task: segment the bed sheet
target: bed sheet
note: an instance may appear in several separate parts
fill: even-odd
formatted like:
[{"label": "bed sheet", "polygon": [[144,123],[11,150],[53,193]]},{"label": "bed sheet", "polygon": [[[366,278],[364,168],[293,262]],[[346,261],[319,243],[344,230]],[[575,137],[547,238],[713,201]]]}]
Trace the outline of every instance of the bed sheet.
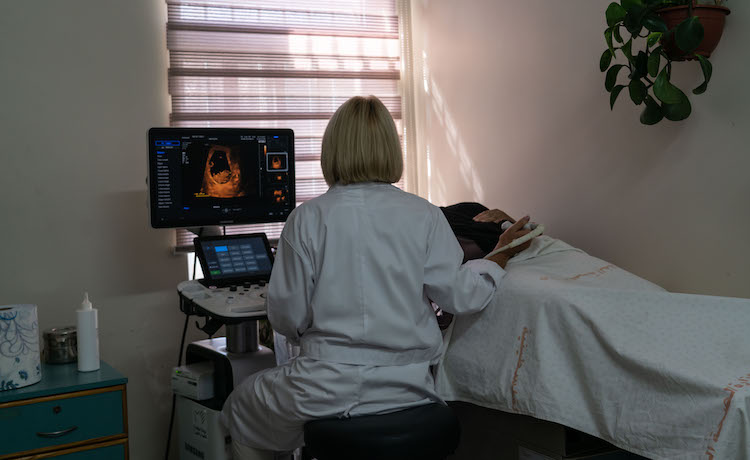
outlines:
[{"label": "bed sheet", "polygon": [[654,459],[750,459],[750,300],[671,293],[616,266],[549,237],[541,237],[508,264],[506,277],[492,302],[479,314],[456,318],[446,337],[444,354],[435,374],[438,392],[445,400],[462,401],[560,423],[606,440],[629,451]]}]

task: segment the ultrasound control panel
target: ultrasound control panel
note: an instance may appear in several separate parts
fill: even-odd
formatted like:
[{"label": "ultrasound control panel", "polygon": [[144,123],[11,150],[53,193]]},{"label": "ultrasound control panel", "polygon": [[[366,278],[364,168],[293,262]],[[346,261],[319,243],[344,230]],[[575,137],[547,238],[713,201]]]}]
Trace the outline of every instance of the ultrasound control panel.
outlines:
[{"label": "ultrasound control panel", "polygon": [[202,257],[201,264],[205,274],[212,280],[217,281],[235,278],[241,278],[245,280],[267,280],[270,276],[272,265],[271,254],[266,250],[265,241],[259,237],[246,237],[242,238],[202,240],[198,237],[196,244],[200,249]]},{"label": "ultrasound control panel", "polygon": [[248,282],[237,285],[233,285],[221,288],[215,287],[208,287],[196,280],[182,281],[177,288],[180,296],[191,304],[192,308],[202,312],[203,314],[218,318],[224,321],[232,321],[258,319],[266,317],[266,296],[268,287],[265,282],[252,283]]}]

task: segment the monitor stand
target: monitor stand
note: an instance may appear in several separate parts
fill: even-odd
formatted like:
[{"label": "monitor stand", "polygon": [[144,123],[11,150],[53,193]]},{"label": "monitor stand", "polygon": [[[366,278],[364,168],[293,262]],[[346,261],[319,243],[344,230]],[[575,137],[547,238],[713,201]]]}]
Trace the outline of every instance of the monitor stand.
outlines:
[{"label": "monitor stand", "polygon": [[201,227],[187,227],[186,230],[190,232],[199,237],[208,236],[220,236],[224,234],[222,226],[203,226]]},{"label": "monitor stand", "polygon": [[237,353],[252,353],[260,351],[259,340],[259,326],[257,320],[251,320],[240,323],[226,325],[226,344],[228,352]]}]

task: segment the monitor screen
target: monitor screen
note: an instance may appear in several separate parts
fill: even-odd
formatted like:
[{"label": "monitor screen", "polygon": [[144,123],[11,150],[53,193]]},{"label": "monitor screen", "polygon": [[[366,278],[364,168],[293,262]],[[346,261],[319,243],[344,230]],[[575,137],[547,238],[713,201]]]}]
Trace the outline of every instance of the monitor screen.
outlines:
[{"label": "monitor screen", "polygon": [[208,237],[199,237],[194,240],[197,253],[206,279],[217,282],[240,279],[246,280],[253,279],[268,280],[272,269],[273,257],[265,234],[249,234],[243,235]]},{"label": "monitor screen", "polygon": [[152,128],[149,132],[149,177],[151,225],[155,228],[167,228],[275,222],[284,222],[295,206],[294,151],[294,135],[292,130],[282,129],[188,128]]}]

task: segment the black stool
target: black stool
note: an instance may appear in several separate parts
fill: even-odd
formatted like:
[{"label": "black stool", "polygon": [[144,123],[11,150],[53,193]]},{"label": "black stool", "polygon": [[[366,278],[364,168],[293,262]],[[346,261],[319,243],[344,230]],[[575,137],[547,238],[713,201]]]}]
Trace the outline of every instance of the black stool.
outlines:
[{"label": "black stool", "polygon": [[304,436],[305,446],[303,459],[315,458],[319,460],[436,460],[443,459],[454,452],[458,445],[460,436],[460,427],[458,419],[450,408],[442,404],[433,403],[383,415],[374,415],[345,418],[324,419],[308,422],[304,428]]}]

